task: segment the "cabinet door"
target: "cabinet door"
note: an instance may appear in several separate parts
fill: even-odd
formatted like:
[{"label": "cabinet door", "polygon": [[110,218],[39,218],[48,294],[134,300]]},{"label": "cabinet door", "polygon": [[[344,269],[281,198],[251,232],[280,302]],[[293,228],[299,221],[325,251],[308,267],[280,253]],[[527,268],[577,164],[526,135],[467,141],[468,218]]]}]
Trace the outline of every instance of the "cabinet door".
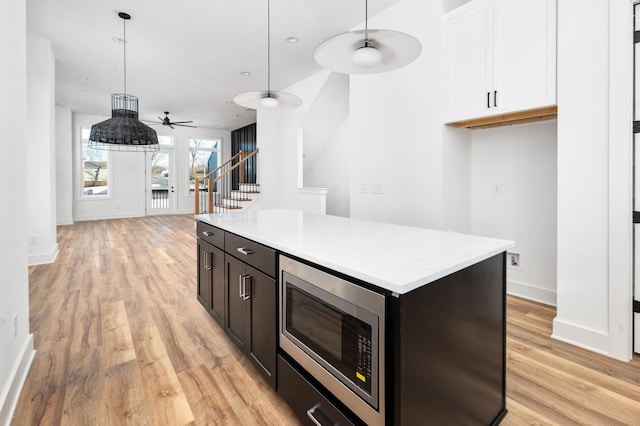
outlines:
[{"label": "cabinet door", "polygon": [[249,357],[264,374],[269,383],[275,388],[276,343],[277,335],[277,326],[276,307],[277,301],[275,280],[252,267],[247,267],[247,272],[250,278],[250,298],[248,302],[250,326],[250,334],[248,352]]},{"label": "cabinet door", "polygon": [[495,113],[505,113],[556,104],[556,0],[494,0],[494,76],[493,87],[497,94]]},{"label": "cabinet door", "polygon": [[224,252],[216,247],[212,246],[210,250],[211,252],[210,258],[211,274],[211,316],[222,326],[224,325],[225,299],[225,263]]},{"label": "cabinet door", "polygon": [[445,122],[453,122],[469,118],[473,118],[490,114],[492,106],[492,82],[493,78],[492,49],[492,38],[493,16],[492,3],[488,1],[474,1],[451,12],[445,16],[444,25],[444,116]]},{"label": "cabinet door", "polygon": [[225,331],[243,351],[245,351],[246,339],[248,335],[247,330],[248,325],[247,316],[246,301],[244,300],[243,287],[246,269],[246,265],[242,262],[229,255],[225,255],[225,266],[227,290],[225,309],[226,318],[225,325]]},{"label": "cabinet door", "polygon": [[198,259],[197,297],[201,304],[210,312],[212,305],[212,283],[211,262],[212,250],[214,247],[210,244],[200,239],[197,239]]}]

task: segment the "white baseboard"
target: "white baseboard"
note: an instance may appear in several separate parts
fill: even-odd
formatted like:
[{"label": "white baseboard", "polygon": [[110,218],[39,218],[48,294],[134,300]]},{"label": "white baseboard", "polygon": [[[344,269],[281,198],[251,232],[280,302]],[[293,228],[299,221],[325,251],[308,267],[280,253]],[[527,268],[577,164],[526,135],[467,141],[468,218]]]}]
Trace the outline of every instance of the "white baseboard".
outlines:
[{"label": "white baseboard", "polygon": [[552,306],[557,306],[557,296],[556,292],[551,290],[542,288],[532,285],[515,281],[507,280],[507,293],[516,296],[526,299]]},{"label": "white baseboard", "polygon": [[30,333],[23,346],[17,362],[11,372],[5,391],[2,395],[4,399],[0,401],[0,425],[9,426],[15,410],[22,389],[36,352],[33,345],[33,335]]},{"label": "white baseboard", "polygon": [[556,316],[553,321],[553,327],[552,338],[595,352],[608,356],[609,335],[565,322],[561,320]]},{"label": "white baseboard", "polygon": [[145,215],[138,212],[132,213],[107,214],[91,215],[75,217],[75,221],[81,221],[102,220],[116,219],[131,218],[144,217]]},{"label": "white baseboard", "polygon": [[31,266],[54,263],[55,259],[56,259],[59,252],[59,247],[57,243],[56,243],[52,250],[47,253],[34,254],[30,254],[28,258],[28,265]]},{"label": "white baseboard", "polygon": [[73,219],[58,219],[56,225],[58,226],[73,225]]}]

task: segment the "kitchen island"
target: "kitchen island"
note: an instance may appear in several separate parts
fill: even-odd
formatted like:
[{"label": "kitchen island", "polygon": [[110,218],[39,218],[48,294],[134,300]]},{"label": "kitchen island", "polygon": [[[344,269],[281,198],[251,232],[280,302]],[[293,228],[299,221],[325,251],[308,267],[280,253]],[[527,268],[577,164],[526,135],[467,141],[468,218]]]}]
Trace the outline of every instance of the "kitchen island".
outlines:
[{"label": "kitchen island", "polygon": [[[403,226],[306,213],[292,210],[260,210],[247,212],[196,216],[199,239],[205,247],[199,250],[199,277],[199,299],[265,376],[304,421],[379,424],[498,424],[505,414],[505,251],[514,244],[509,241]],[[336,348],[313,350],[313,342],[303,347],[310,360],[301,360],[288,348],[286,303],[293,304],[287,291],[290,282],[300,281],[282,266],[291,262],[310,270],[319,281],[333,281],[361,288],[381,298],[384,312],[372,322],[380,329],[372,334],[365,358],[374,372],[356,372],[351,384],[336,368],[334,383],[321,377],[334,367],[323,365],[316,353],[329,353],[324,358],[338,365],[341,353],[336,354]],[[212,258],[215,249],[224,261],[224,268]],[[343,337],[337,350],[345,351],[350,342]],[[340,283],[327,293],[341,294]],[[361,362],[363,348],[358,348],[357,364]],[[362,382],[375,388],[362,391]],[[213,270],[225,272],[213,279]]]}]

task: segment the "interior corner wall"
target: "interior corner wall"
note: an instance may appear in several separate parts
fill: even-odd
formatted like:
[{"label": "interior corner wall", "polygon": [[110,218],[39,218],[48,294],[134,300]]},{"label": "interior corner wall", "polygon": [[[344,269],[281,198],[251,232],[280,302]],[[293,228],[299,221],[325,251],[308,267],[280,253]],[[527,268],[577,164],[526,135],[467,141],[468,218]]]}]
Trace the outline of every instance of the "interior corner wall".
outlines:
[{"label": "interior corner wall", "polygon": [[556,283],[557,231],[556,227],[557,203],[557,120],[482,130],[472,130],[471,139],[471,233],[515,241],[515,246],[508,251],[519,255],[518,267],[507,265],[507,291],[518,296],[552,305],[556,305]]},{"label": "interior corner wall", "polygon": [[356,218],[438,229],[443,227],[443,191],[442,70],[442,3],[420,0],[402,0],[370,19],[370,28],[390,28],[411,34],[422,43],[422,53],[413,63],[394,71],[377,74],[351,76],[350,94],[351,190],[351,216]]},{"label": "interior corner wall", "polygon": [[56,106],[55,111],[55,149],[56,177],[55,181],[56,185],[55,189],[56,195],[56,225],[66,225],[73,224],[73,183],[72,171],[73,167],[72,158],[72,148],[73,144],[72,129],[72,113],[70,108],[60,106]]},{"label": "interior corner wall", "polygon": [[299,159],[298,146],[301,128],[303,141],[304,165],[303,187],[319,187],[328,188],[326,214],[349,216],[349,158],[351,154],[349,135],[347,130],[349,125],[348,108],[348,76],[337,74],[325,70],[314,74],[284,90],[302,98],[303,105],[293,110],[277,111],[258,110],[257,115],[257,144],[260,150],[258,174],[261,187],[261,208],[301,208],[305,205],[304,196],[298,193],[298,165]]},{"label": "interior corner wall", "polygon": [[30,34],[27,38],[27,106],[28,110],[27,145],[27,177],[26,186],[28,195],[29,251],[29,264],[52,263],[58,252],[56,228],[56,205],[55,122],[55,61],[49,40]]},{"label": "interior corner wall", "polygon": [[586,7],[580,0],[563,0],[558,2],[558,190],[557,283],[557,313],[553,327],[553,337],[601,352],[608,353],[609,287],[608,278],[609,258],[608,246],[609,188],[609,1],[595,0]]},{"label": "interior corner wall", "polygon": [[[27,196],[24,183],[27,179],[27,61],[26,38],[26,0],[13,0],[4,3],[0,19],[0,48],[3,64],[0,68],[0,93],[3,97],[0,106],[0,178],[4,185],[0,207],[0,266],[2,272],[0,288],[0,425],[8,425],[10,421],[33,356],[33,340],[29,330],[28,268],[27,221]],[[14,336],[14,318],[16,319],[17,332]]]}]

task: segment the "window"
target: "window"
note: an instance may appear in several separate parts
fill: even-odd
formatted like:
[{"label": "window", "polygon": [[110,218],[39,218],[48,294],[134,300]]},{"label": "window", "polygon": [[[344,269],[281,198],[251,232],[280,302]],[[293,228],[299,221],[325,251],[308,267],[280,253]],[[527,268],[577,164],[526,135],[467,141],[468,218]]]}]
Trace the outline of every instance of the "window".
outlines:
[{"label": "window", "polygon": [[173,137],[169,136],[164,136],[158,135],[158,139],[159,145],[164,146],[173,146],[174,144]]},{"label": "window", "polygon": [[200,179],[216,169],[219,165],[219,150],[220,140],[211,140],[197,139],[189,138],[189,163],[188,167],[189,173],[189,193],[193,195],[195,187],[195,179]]},{"label": "window", "polygon": [[111,158],[110,151],[97,149],[88,146],[90,129],[81,128],[82,170],[82,180],[81,184],[83,198],[92,198],[90,199],[110,197],[112,195],[110,185],[111,178],[110,168]]}]

